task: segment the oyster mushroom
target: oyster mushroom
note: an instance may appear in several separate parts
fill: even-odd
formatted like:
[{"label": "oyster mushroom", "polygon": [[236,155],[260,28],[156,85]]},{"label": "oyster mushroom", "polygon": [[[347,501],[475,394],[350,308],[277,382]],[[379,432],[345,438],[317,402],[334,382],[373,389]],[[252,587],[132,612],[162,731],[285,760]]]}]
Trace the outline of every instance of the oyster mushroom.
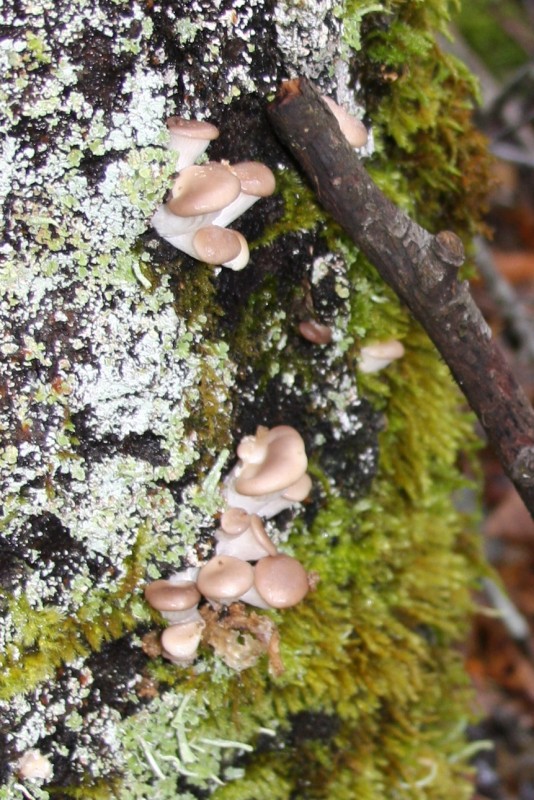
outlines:
[{"label": "oyster mushroom", "polygon": [[179,154],[176,164],[176,171],[180,171],[185,167],[192,165],[205,151],[212,140],[216,139],[219,135],[218,129],[210,123],[197,120],[190,120],[177,116],[171,116],[166,122],[169,133],[169,148]]},{"label": "oyster mushroom", "polygon": [[[277,550],[267,533],[260,517],[254,514],[250,515],[242,509],[231,508],[223,513],[221,520],[221,529],[215,535],[217,541],[216,550],[217,555],[223,555],[232,556],[247,561],[255,561],[268,555],[275,555]],[[246,527],[242,527],[246,517]]]}]

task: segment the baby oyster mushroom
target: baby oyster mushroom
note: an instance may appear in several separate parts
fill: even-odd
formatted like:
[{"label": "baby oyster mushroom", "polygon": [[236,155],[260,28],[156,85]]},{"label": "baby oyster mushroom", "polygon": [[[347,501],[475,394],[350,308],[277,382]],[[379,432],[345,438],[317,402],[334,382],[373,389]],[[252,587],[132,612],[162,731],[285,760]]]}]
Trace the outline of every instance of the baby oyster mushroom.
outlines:
[{"label": "baby oyster mushroom", "polygon": [[296,605],[305,597],[309,590],[308,576],[304,568],[296,558],[283,554],[264,557],[258,561],[254,569],[254,586],[241,597],[242,601],[261,608],[286,608]]},{"label": "baby oyster mushroom", "polygon": [[171,116],[166,122],[169,133],[169,148],[179,154],[176,164],[176,172],[191,165],[204,153],[210,142],[219,136],[219,131],[215,126],[208,122],[196,120],[190,120],[177,116]]},{"label": "baby oyster mushroom", "polygon": [[[217,541],[216,550],[217,555],[223,555],[232,556],[247,561],[255,561],[268,555],[276,555],[277,551],[275,546],[269,537],[259,516],[254,514],[250,515],[243,510],[232,508],[223,513],[221,520],[221,529],[215,535]],[[234,517],[237,522],[238,514],[246,516],[248,523],[246,528],[235,533],[230,531],[243,527],[234,523]],[[237,514],[231,512],[239,512]]]},{"label": "baby oyster mushroom", "polygon": [[367,373],[372,373],[380,370],[388,366],[393,361],[402,357],[405,353],[404,347],[400,341],[396,340],[389,340],[367,345],[362,347],[358,361],[360,371]]},{"label": "baby oyster mushroom", "polygon": [[209,264],[224,266],[237,271],[245,267],[249,259],[249,253],[248,244],[242,234],[236,231],[214,225],[198,228],[192,238],[192,254],[197,258]]},{"label": "baby oyster mushroom", "polygon": [[200,591],[210,602],[225,605],[229,605],[237,600],[253,586],[254,575],[253,567],[245,561],[235,557],[222,555],[217,555],[209,561],[200,569],[197,584]]},{"label": "baby oyster mushroom", "polygon": [[259,199],[271,195],[275,189],[275,179],[271,170],[261,162],[247,161],[228,166],[229,171],[237,177],[240,183],[240,192],[238,196],[218,213],[214,221],[218,225],[225,227],[246,211]]},{"label": "baby oyster mushroom", "polygon": [[145,589],[145,597],[148,603],[162,614],[167,620],[173,623],[191,621],[199,618],[198,605],[201,595],[193,581],[177,581],[161,579],[148,584]]},{"label": "baby oyster mushroom", "polygon": [[332,339],[332,331],[329,326],[321,324],[314,320],[307,320],[299,323],[298,328],[302,337],[315,344],[321,345],[325,345],[330,343]]},{"label": "baby oyster mushroom", "polygon": [[165,629],[162,634],[160,641],[162,649],[162,655],[173,663],[182,666],[189,666],[195,659],[205,625],[205,622],[201,619],[172,625]]},{"label": "baby oyster mushroom", "polygon": [[357,148],[363,147],[368,142],[368,133],[364,124],[358,119],[350,114],[329,97],[323,96],[321,97],[335,117],[339,125],[341,132],[352,147]]},{"label": "baby oyster mushroom", "polygon": [[224,493],[228,505],[243,508],[249,513],[268,518],[297,502],[285,494],[287,490],[303,478],[306,471],[307,461],[303,439],[293,427],[281,425],[271,429],[259,426],[255,435],[244,437],[237,448],[238,462],[225,480]]}]

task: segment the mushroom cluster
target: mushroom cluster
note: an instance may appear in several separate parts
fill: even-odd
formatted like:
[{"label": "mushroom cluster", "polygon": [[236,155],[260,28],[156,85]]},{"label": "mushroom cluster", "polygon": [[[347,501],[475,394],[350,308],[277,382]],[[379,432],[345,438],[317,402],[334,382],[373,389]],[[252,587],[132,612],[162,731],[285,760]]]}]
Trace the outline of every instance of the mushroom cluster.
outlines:
[{"label": "mushroom cluster", "polygon": [[176,167],[178,174],[172,187],[169,199],[157,209],[152,219],[152,224],[160,236],[189,256],[214,265],[221,265],[234,270],[242,270],[249,261],[248,244],[242,234],[226,227],[258,200],[273,193],[275,188],[275,179],[270,169],[260,162],[248,161],[232,165],[227,162],[210,162],[200,165],[194,163],[204,152],[211,141],[219,135],[218,129],[209,123],[172,116],[167,122],[170,140],[169,147],[178,153]]},{"label": "mushroom cluster", "polygon": [[366,373],[373,373],[382,370],[394,361],[403,357],[405,353],[404,347],[400,341],[396,340],[387,340],[369,344],[361,348],[359,359],[359,371]]},{"label": "mushroom cluster", "polygon": [[171,623],[161,635],[162,655],[176,664],[187,666],[194,662],[205,624],[198,607],[203,596],[216,609],[239,601],[264,609],[281,609],[295,605],[304,598],[310,587],[309,575],[297,559],[279,552],[267,533],[262,518],[268,518],[305,499],[311,488],[311,481],[306,472],[307,460],[303,440],[296,430],[289,426],[282,425],[270,429],[260,426],[255,435],[244,437],[237,448],[238,462],[225,480],[223,492],[227,505],[220,519],[220,526],[216,533],[215,556],[200,568],[190,568],[165,579],[156,580],[145,587],[146,601]]}]

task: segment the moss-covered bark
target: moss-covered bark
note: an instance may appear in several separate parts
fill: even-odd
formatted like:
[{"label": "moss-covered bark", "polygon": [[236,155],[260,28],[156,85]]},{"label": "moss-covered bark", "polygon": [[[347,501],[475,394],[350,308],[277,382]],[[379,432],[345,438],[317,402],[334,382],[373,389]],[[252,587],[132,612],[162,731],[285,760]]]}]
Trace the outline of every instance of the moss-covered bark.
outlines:
[{"label": "moss-covered bark", "polygon": [[[454,644],[461,633],[477,568],[476,546],[452,497],[464,485],[456,463],[472,437],[455,388],[430,344],[373,270],[322,214],[269,128],[263,108],[281,78],[306,73],[340,101],[363,106],[377,148],[368,164],[381,188],[431,230],[451,228],[467,240],[477,225],[486,179],[484,147],[468,122],[473,86],[461,65],[440,53],[433,38],[451,10],[445,0],[395,2],[242,0],[156,3],[117,2],[31,3],[8,3],[0,53],[7,79],[1,88],[4,161],[0,190],[4,213],[2,324],[3,509],[0,569],[2,617],[0,798],[96,797],[240,800],[469,797],[464,760],[465,682]],[[274,519],[271,534],[320,578],[318,588],[297,608],[270,614],[280,629],[285,672],[273,677],[264,658],[237,674],[206,646],[193,668],[183,670],[145,654],[141,640],[161,623],[142,600],[144,582],[208,557],[220,508],[219,481],[233,463],[235,443],[259,424],[293,424],[306,440],[315,487],[301,511]],[[236,274],[189,260],[157,237],[148,221],[167,190],[174,165],[165,144],[165,118],[172,113],[210,118],[222,132],[209,151],[210,159],[263,160],[277,173],[277,193],[248,212],[237,224],[251,243],[251,264]],[[375,377],[357,374],[357,356],[363,340],[401,338],[408,352],[402,361]],[[23,781],[16,769],[21,755],[38,749],[54,769],[50,781]],[[311,316],[333,327],[333,344],[320,349],[299,337],[297,323]]]}]

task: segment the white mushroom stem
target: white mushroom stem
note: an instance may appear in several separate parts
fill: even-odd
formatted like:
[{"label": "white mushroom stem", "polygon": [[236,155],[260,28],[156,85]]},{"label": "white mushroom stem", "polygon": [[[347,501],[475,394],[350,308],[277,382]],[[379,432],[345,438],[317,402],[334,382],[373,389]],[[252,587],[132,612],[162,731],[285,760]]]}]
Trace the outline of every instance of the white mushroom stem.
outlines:
[{"label": "white mushroom stem", "polygon": [[379,342],[362,347],[358,361],[360,371],[366,373],[374,373],[386,367],[395,360],[401,358],[405,353],[404,347],[400,341],[394,340]]},{"label": "white mushroom stem", "polygon": [[249,525],[245,531],[235,534],[229,533],[222,529],[218,530],[215,535],[217,541],[216,548],[217,555],[232,556],[247,561],[256,561],[268,555],[276,555],[276,548],[270,539],[260,518],[256,515],[249,515]]}]

